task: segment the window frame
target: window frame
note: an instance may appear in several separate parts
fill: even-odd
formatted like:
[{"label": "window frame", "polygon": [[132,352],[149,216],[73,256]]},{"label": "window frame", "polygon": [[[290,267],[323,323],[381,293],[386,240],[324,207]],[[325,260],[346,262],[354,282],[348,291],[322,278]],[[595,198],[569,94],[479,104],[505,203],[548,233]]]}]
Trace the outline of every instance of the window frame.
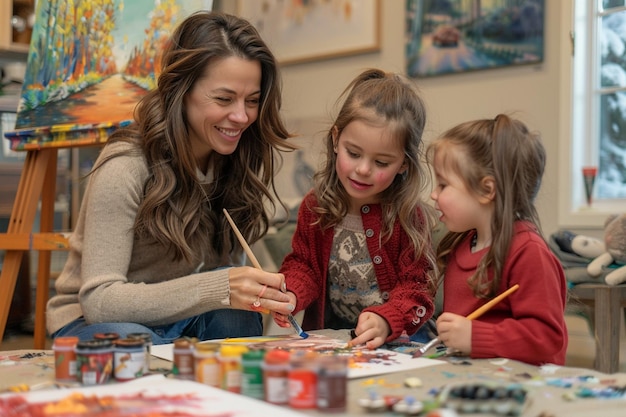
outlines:
[{"label": "window frame", "polygon": [[582,166],[598,164],[600,140],[598,135],[600,99],[598,93],[599,87],[596,83],[599,69],[598,55],[596,52],[600,46],[597,39],[599,1],[576,0],[571,2],[564,2],[564,16],[570,17],[564,21],[564,27],[570,28],[569,34],[563,31],[562,45],[570,45],[570,48],[561,48],[561,62],[564,66],[560,84],[561,96],[560,116],[562,133],[560,138],[559,167],[559,199],[558,222],[560,227],[593,228],[603,227],[604,222],[609,214],[623,212],[626,206],[626,199],[593,200],[591,207],[587,206],[584,190]]}]

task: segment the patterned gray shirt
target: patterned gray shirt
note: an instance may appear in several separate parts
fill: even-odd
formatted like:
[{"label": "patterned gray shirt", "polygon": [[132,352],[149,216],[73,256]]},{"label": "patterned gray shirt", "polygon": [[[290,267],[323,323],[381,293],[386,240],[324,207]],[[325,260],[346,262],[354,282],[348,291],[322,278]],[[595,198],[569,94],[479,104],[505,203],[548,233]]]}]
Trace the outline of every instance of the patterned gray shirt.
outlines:
[{"label": "patterned gray shirt", "polygon": [[364,308],[374,305],[379,305],[383,303],[371,258],[368,250],[361,216],[348,214],[335,228],[329,263],[328,284],[328,292],[331,309],[334,316],[341,322],[355,326],[359,315]]}]

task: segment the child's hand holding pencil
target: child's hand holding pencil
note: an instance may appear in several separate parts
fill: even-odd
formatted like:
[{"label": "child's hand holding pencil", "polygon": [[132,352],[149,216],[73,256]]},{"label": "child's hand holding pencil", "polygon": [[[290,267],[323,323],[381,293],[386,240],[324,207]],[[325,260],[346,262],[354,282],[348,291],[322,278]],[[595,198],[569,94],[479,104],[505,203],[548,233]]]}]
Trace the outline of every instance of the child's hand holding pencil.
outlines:
[{"label": "child's hand holding pencil", "polygon": [[454,349],[462,353],[469,353],[471,350],[471,321],[479,317],[518,289],[520,285],[516,284],[510,288],[486,303],[465,317],[450,313],[442,313],[437,322],[437,328],[440,335],[429,342],[412,355],[418,358],[435,345],[445,339],[446,346]]}]

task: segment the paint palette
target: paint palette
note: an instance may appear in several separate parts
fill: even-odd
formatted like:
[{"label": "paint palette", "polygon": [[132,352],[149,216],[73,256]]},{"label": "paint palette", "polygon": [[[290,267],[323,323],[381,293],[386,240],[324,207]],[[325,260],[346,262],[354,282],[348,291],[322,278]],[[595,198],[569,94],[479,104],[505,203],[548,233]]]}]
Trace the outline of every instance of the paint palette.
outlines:
[{"label": "paint palette", "polygon": [[455,410],[460,413],[493,413],[499,415],[508,415],[517,416],[521,414],[524,408],[527,397],[527,392],[521,385],[517,384],[500,385],[490,384],[480,384],[470,384],[454,385],[445,387],[438,396],[438,400],[442,406]]}]

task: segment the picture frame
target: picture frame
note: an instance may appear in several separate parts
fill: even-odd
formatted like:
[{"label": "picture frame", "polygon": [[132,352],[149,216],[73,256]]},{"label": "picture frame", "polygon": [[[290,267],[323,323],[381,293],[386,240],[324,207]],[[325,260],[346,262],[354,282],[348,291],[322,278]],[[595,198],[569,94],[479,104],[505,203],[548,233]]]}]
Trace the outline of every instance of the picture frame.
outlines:
[{"label": "picture frame", "polygon": [[296,2],[276,0],[238,0],[237,14],[247,19],[255,26],[276,57],[280,64],[287,65],[380,51],[380,0],[345,0],[329,2],[316,0],[305,2]]},{"label": "picture frame", "polygon": [[475,0],[452,0],[444,2],[416,0],[407,0],[406,5],[407,24],[406,29],[406,66],[407,74],[412,77],[426,77],[518,65],[540,64],[544,58],[544,38],[545,0],[520,0],[513,5]]}]

